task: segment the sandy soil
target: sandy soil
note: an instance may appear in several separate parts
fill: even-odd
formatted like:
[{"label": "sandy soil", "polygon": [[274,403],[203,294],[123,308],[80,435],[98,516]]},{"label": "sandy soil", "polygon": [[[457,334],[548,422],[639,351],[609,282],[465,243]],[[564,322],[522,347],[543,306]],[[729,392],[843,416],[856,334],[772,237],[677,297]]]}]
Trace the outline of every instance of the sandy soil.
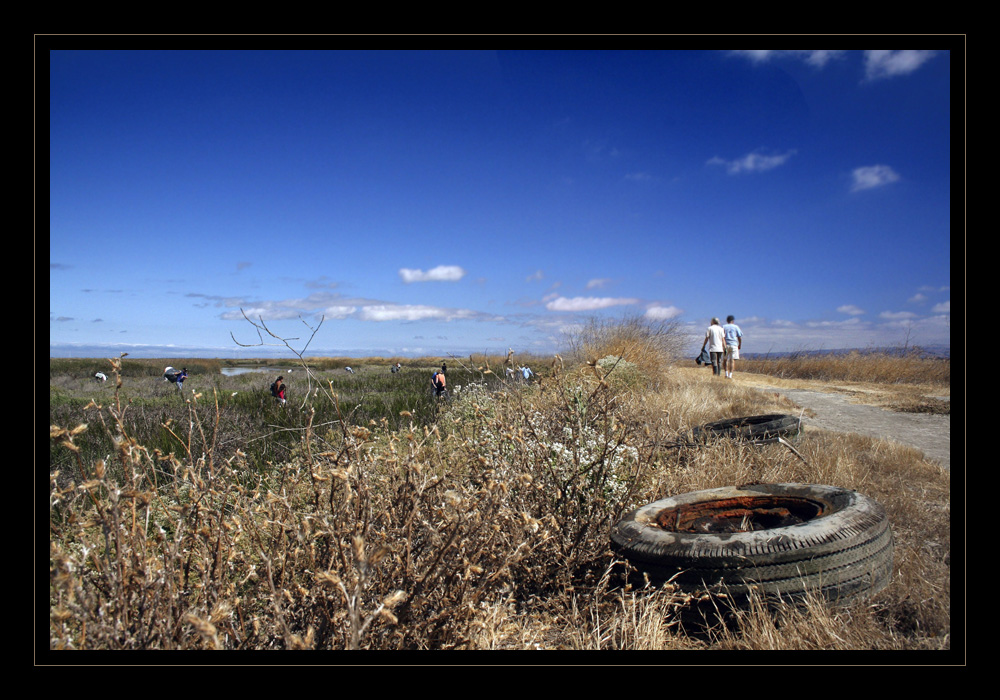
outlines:
[{"label": "sandy soil", "polygon": [[[735,381],[741,384],[780,394],[804,409],[803,419],[804,425],[829,430],[847,432],[891,440],[920,449],[927,459],[937,462],[950,470],[950,415],[898,412],[858,402],[858,392],[843,393],[829,390],[830,386],[817,383],[817,389],[791,388],[762,376],[737,372]],[[965,456],[959,455],[961,461]]]}]

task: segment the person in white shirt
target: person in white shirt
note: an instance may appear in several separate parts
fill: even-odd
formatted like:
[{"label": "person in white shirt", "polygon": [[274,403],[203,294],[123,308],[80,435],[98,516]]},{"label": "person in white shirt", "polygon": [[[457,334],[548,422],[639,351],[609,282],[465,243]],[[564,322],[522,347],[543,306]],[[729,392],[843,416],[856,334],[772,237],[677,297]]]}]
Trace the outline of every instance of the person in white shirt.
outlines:
[{"label": "person in white shirt", "polygon": [[723,356],[725,349],[725,335],[717,317],[711,319],[711,324],[707,329],[704,341],[701,349],[704,350],[707,343],[711,359],[714,375],[720,375],[722,371],[722,366]]}]

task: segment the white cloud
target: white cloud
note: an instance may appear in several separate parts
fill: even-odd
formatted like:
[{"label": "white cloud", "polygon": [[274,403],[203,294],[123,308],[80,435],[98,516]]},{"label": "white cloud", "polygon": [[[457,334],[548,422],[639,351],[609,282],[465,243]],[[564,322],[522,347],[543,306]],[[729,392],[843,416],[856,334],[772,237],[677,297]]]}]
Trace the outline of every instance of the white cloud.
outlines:
[{"label": "white cloud", "polygon": [[457,281],[462,279],[466,275],[466,271],[462,268],[458,266],[446,266],[442,265],[434,268],[426,272],[418,269],[403,268],[399,270],[399,275],[405,283],[433,281]]},{"label": "white cloud", "polygon": [[588,311],[606,308],[614,306],[636,304],[640,300],[631,298],[615,298],[581,297],[568,298],[560,296],[547,303],[546,308],[553,311]]},{"label": "white cloud", "polygon": [[901,177],[890,167],[885,165],[862,166],[853,170],[852,175],[853,180],[852,191],[857,191],[879,187],[898,181]]},{"label": "white cloud", "polygon": [[865,75],[868,80],[874,80],[908,74],[916,70],[933,56],[935,52],[924,50],[874,50],[865,52]]},{"label": "white cloud", "polygon": [[708,165],[723,165],[729,174],[734,175],[746,172],[762,172],[770,170],[784,164],[795,153],[794,149],[783,154],[771,155],[765,155],[758,152],[753,152],[734,160],[726,160],[717,156],[707,160]]},{"label": "white cloud", "polygon": [[333,319],[344,319],[356,312],[358,307],[354,306],[334,305],[326,307],[323,311],[324,318]]},{"label": "white cloud", "polygon": [[804,324],[810,328],[847,328],[859,326],[862,321],[856,317],[841,321],[809,321]]},{"label": "white cloud", "polygon": [[648,307],[645,313],[646,318],[655,321],[666,320],[677,317],[683,313],[682,310],[674,306],[663,306],[656,305]]},{"label": "white cloud", "polygon": [[932,312],[946,314],[950,314],[950,299],[949,301],[943,302],[936,305],[932,308]]},{"label": "white cloud", "polygon": [[905,320],[915,318],[916,314],[906,311],[896,312],[884,311],[879,314],[880,318],[893,321]]},{"label": "white cloud", "polygon": [[359,316],[364,321],[412,321],[432,319],[448,319],[449,311],[441,308],[422,305],[398,305],[387,304],[383,305],[373,305],[363,307]]},{"label": "white cloud", "polygon": [[538,281],[542,280],[544,276],[542,270],[537,270],[536,272],[526,277],[526,281],[530,282],[534,281]]},{"label": "white cloud", "polygon": [[837,308],[838,312],[850,315],[856,316],[865,314],[866,312],[862,309],[854,305],[849,304],[847,305],[843,305]]},{"label": "white cloud", "polygon": [[599,289],[604,287],[613,281],[609,278],[596,278],[588,281],[586,285],[586,289]]},{"label": "white cloud", "polygon": [[912,297],[908,299],[908,302],[913,303],[921,303],[927,300],[927,297],[923,294],[919,292]]},{"label": "white cloud", "polygon": [[764,63],[774,59],[786,57],[797,59],[818,68],[824,67],[829,61],[841,57],[845,52],[840,50],[741,50],[732,53],[746,58],[755,63]]},{"label": "white cloud", "polygon": [[254,305],[240,305],[240,309],[235,309],[222,313],[219,317],[225,320],[244,320],[244,314],[247,318],[256,320],[261,319],[266,322],[299,318],[303,313],[302,309],[288,303],[268,301]]}]

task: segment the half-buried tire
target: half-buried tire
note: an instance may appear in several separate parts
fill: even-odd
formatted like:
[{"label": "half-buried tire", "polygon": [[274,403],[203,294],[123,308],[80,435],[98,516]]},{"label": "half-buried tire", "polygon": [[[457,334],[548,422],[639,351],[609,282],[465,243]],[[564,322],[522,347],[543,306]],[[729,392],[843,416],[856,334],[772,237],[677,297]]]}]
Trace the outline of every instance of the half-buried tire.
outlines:
[{"label": "half-buried tire", "polygon": [[692,429],[695,440],[704,440],[709,438],[724,437],[737,438],[749,440],[771,440],[796,434],[801,430],[800,420],[794,416],[785,414],[767,414],[715,421]]},{"label": "half-buried tire", "polygon": [[832,486],[784,483],[725,487],[688,493],[650,503],[625,516],[611,531],[611,544],[616,553],[657,583],[669,580],[681,590],[692,593],[711,592],[726,594],[738,606],[746,605],[754,592],[764,599],[794,601],[811,593],[842,603],[870,596],[886,586],[892,574],[893,537],[886,513],[880,504],[857,492]]}]

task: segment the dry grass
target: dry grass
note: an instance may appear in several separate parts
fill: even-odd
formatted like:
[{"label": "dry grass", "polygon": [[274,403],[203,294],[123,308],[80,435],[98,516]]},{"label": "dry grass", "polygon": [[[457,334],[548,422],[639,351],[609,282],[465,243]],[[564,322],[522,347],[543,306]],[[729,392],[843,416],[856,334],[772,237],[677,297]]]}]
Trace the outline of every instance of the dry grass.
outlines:
[{"label": "dry grass", "polygon": [[915,351],[907,353],[866,353],[856,351],[848,353],[823,355],[800,354],[777,358],[756,358],[739,361],[739,369],[754,376],[760,383],[785,388],[808,388],[845,393],[858,403],[879,406],[899,411],[931,413],[950,413],[950,359],[931,356]]},{"label": "dry grass", "polygon": [[[618,383],[597,365],[556,364],[536,386],[466,387],[432,425],[391,428],[386,421],[315,427],[305,410],[295,446],[282,459],[261,464],[213,442],[217,409],[208,395],[190,402],[186,422],[169,426],[191,450],[154,450],[132,439],[125,402],[86,407],[76,424],[51,427],[52,445],[79,457],[50,474],[50,536],[49,643],[51,649],[448,649],[679,650],[822,649],[879,650],[950,649],[950,502],[948,474],[905,448],[865,438],[810,431],[795,444],[801,459],[782,445],[752,446],[721,442],[702,448],[677,447],[688,429],[705,421],[785,409],[777,398],[733,383],[695,380],[629,345],[593,345],[595,353],[618,353],[655,381]],[[752,481],[800,481],[856,488],[886,505],[897,541],[893,582],[873,599],[844,609],[815,602],[805,609],[741,612],[725,626],[693,627],[684,616],[704,604],[670,590],[626,587],[608,547],[608,528],[626,511],[669,494]],[[100,431],[111,435],[116,451],[102,460],[83,460],[80,446]]]}]

